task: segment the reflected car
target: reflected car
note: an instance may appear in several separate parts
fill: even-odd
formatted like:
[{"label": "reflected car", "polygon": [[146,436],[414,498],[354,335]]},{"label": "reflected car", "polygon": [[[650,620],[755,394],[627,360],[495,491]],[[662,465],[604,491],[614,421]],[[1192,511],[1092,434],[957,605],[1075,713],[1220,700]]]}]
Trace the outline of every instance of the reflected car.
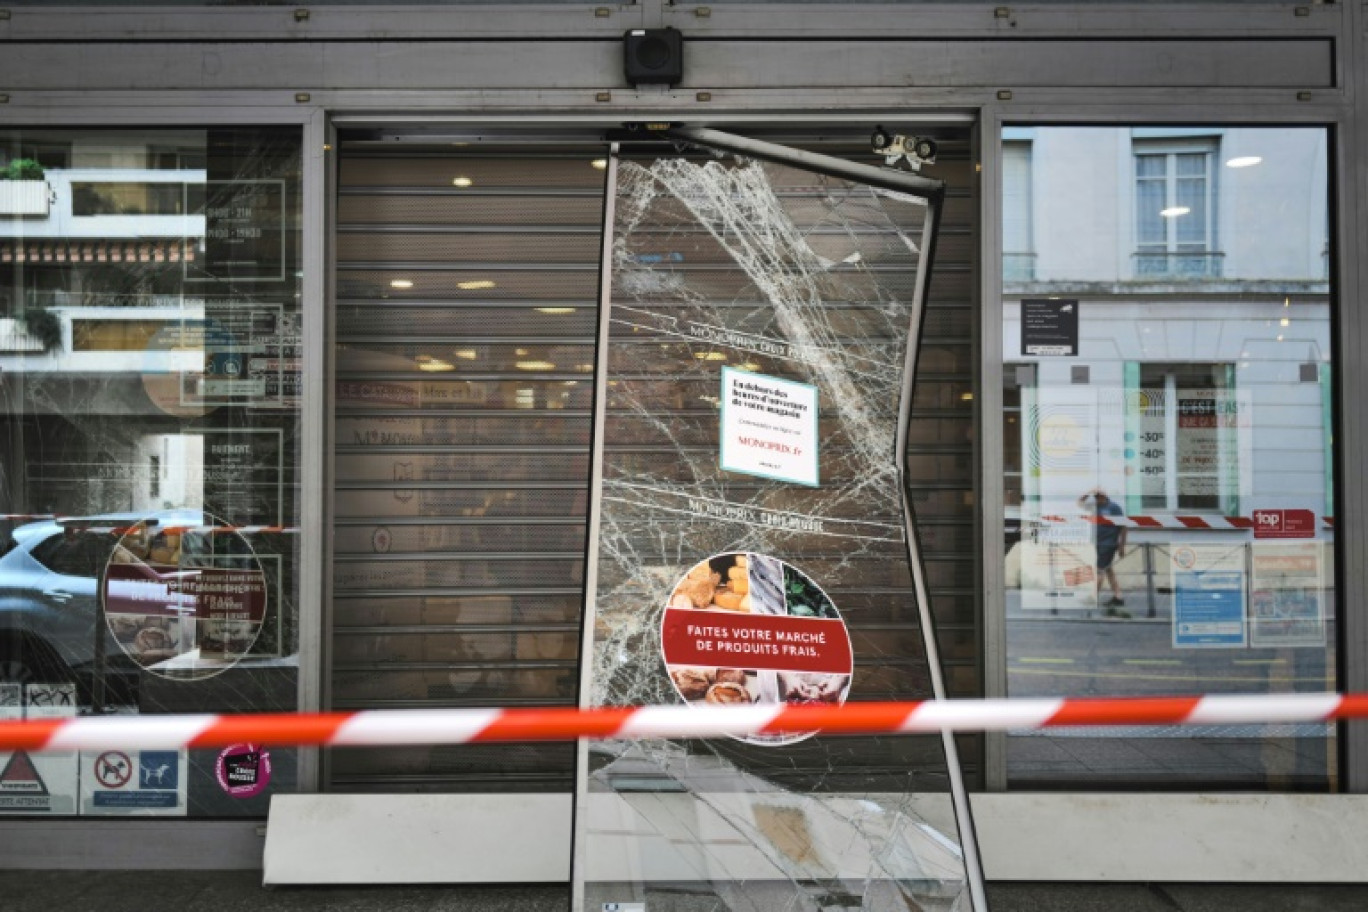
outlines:
[{"label": "reflected car", "polygon": [[[127,513],[34,522],[15,527],[7,536],[0,562],[0,683],[77,682],[79,704],[101,710],[109,706],[135,704],[139,668],[105,627],[100,615],[99,580],[125,529],[150,518],[145,514]],[[157,514],[156,523],[201,524],[204,518],[198,511],[171,514]]]}]

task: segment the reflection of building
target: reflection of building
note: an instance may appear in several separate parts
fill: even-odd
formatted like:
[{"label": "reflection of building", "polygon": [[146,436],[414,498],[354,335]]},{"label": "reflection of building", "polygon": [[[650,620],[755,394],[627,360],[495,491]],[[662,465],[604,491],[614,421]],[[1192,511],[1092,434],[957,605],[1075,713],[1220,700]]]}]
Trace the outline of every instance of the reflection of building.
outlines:
[{"label": "reflection of building", "polygon": [[[253,370],[251,356],[280,355],[280,302],[263,302],[264,311],[229,316],[224,310],[240,292],[223,273],[225,251],[240,232],[250,239],[282,236],[278,220],[239,228],[257,212],[234,187],[269,188],[279,208],[278,181],[210,180],[224,169],[206,145],[206,131],[27,131],[13,146],[10,159],[37,163],[42,179],[44,205],[22,214],[0,210],[0,287],[9,352],[0,352],[0,368],[29,405],[30,426],[11,430],[9,444],[23,470],[9,473],[11,512],[39,511],[66,514],[204,506],[206,487],[241,488],[240,453],[223,460],[232,447],[205,442],[236,421],[213,412],[256,396],[267,399],[265,370]],[[263,319],[271,325],[274,344],[257,343]],[[239,514],[244,505],[225,494],[218,507]],[[64,454],[60,460],[48,455],[56,445]],[[276,376],[287,373],[276,357]]]},{"label": "reflection of building", "polygon": [[[1239,129],[1009,130],[1004,138],[1007,173],[1004,242],[1022,248],[1005,251],[1006,290],[1012,297],[1076,300],[1085,323],[1076,358],[1028,357],[1014,307],[1005,312],[1006,385],[1023,410],[1017,433],[1028,433],[1033,408],[1038,415],[1070,407],[1090,410],[1078,432],[1089,436],[1088,452],[1117,455],[1089,469],[1135,513],[1183,511],[1238,515],[1249,509],[1313,505],[1333,516],[1329,425],[1331,377],[1325,132],[1315,130],[1266,131]],[[1008,506],[1050,500],[1026,472],[1008,487]],[[1071,501],[1078,492],[1053,492]]]},{"label": "reflection of building", "polygon": [[[1164,17],[1140,2],[1030,6],[805,3],[463,4],[201,7],[187,0],[172,12],[110,4],[97,15],[20,2],[0,24],[0,163],[32,157],[47,173],[0,191],[22,215],[0,217],[0,392],[4,392],[3,507],[12,514],[139,512],[163,504],[211,506],[231,524],[266,525],[279,621],[274,643],[210,682],[146,681],[140,711],[566,704],[580,693],[586,530],[602,506],[590,493],[596,408],[623,402],[594,383],[610,141],[636,141],[638,122],[704,125],[876,162],[867,138],[876,125],[942,142],[934,174],[950,182],[908,439],[910,473],[945,676],[952,695],[1368,688],[1368,620],[1356,610],[1368,587],[1358,554],[1365,511],[1351,485],[1364,438],[1360,326],[1364,122],[1362,13],[1352,4],[1199,3]],[[1255,727],[1232,733],[964,737],[961,747],[993,876],[1165,878],[1184,851],[1206,877],[1286,877],[1294,853],[1230,853],[1206,789],[1297,793],[1227,799],[1242,812],[1276,803],[1337,878],[1330,847],[1362,843],[1355,797],[1304,792],[1368,792],[1368,754],[1356,729]],[[275,792],[484,793],[525,832],[551,832],[516,792],[547,791],[565,824],[578,771],[573,747],[277,754]],[[640,432],[615,465],[630,475],[719,471],[709,428],[719,386],[679,378],[722,363],[780,372],[782,357],[758,347],[743,357],[719,334],[658,343],[646,326],[640,355],[613,365],[650,378],[651,409],[605,420],[614,433]],[[827,563],[858,636],[852,700],[912,692],[931,679],[896,540],[877,538],[859,557]],[[1095,486],[1111,491],[1134,525],[1117,567],[1130,618],[1021,606],[1021,588],[1091,590],[1097,580],[1095,537],[1076,498]],[[729,253],[685,230],[648,232],[624,292],[739,294]],[[230,799],[201,756],[186,766],[188,817],[212,817],[224,863],[253,865],[265,799]],[[688,53],[679,85],[634,87],[622,77],[622,32],[643,24],[679,27]],[[868,218],[820,225],[827,197],[798,187],[814,256],[841,270],[870,255]],[[1076,302],[1077,354],[1022,354],[1019,299]],[[98,838],[97,821],[0,821],[0,843],[45,860]],[[100,845],[100,863],[156,868],[158,850],[212,841],[194,819],[153,821],[136,847]],[[1013,812],[1073,832],[1137,833],[1138,852],[1073,844],[1031,864]],[[807,759],[774,763],[833,788],[922,769],[899,746],[830,771]],[[1178,810],[1153,827],[1135,809],[1104,815],[1093,791],[1163,789]],[[1254,538],[1254,516],[1312,513],[1310,546]],[[31,639],[5,640],[0,668],[26,667]],[[468,832],[484,832],[449,794],[430,799]],[[751,332],[763,319],[738,306],[722,330]],[[801,493],[782,492],[766,516],[800,514]],[[871,267],[897,278],[901,240]],[[681,435],[665,447],[646,434],[662,426]],[[561,842],[526,857],[569,858]],[[457,877],[487,870],[477,850]],[[1045,547],[1023,563],[1022,535]],[[1201,845],[1178,845],[1172,819]]]},{"label": "reflection of building", "polygon": [[[99,133],[80,136],[53,132],[28,134],[9,157],[36,161],[43,169],[41,210],[0,210],[0,373],[24,382],[23,394],[37,406],[29,414],[47,414],[43,430],[29,436],[19,463],[39,473],[40,502],[29,506],[48,512],[77,513],[113,509],[153,510],[201,503],[201,439],[180,434],[145,433],[126,437],[118,444],[106,433],[95,448],[59,428],[82,412],[95,421],[100,412],[144,412],[146,395],[188,364],[203,359],[202,349],[155,343],[182,326],[204,321],[204,296],[187,293],[182,281],[195,258],[203,256],[205,171],[203,147],[195,148],[192,134]],[[70,472],[38,454],[60,439]],[[91,464],[112,458],[112,463],[81,479]],[[14,489],[6,493],[11,512],[21,512]],[[22,438],[11,432],[11,448]]]},{"label": "reflection of building", "polygon": [[[1335,680],[1334,493],[1331,297],[1326,262],[1328,211],[1326,134],[1322,129],[1188,128],[1013,128],[1004,134],[1005,171],[1003,356],[1008,689],[1015,696],[1081,692],[1146,693],[1190,679],[1207,692],[1316,690]],[[1319,788],[1336,779],[1334,731],[1315,726],[1275,733],[1216,730],[1198,745],[1161,741],[1140,730],[1111,738],[1015,737],[1008,740],[1008,777],[1024,784],[1074,781],[1152,783],[1169,764],[1208,784],[1279,780]],[[1045,745],[1094,751],[1087,767],[1045,761]],[[1086,660],[1092,675],[1042,674],[1028,665],[1039,660],[1069,667]],[[1123,641],[1093,620],[1127,623]],[[1093,505],[1098,489],[1116,502],[1106,513]],[[1286,668],[1287,674],[1247,675],[1249,668]],[[1136,669],[1173,669],[1142,676]],[[1117,547],[1121,526],[1129,548]]]}]

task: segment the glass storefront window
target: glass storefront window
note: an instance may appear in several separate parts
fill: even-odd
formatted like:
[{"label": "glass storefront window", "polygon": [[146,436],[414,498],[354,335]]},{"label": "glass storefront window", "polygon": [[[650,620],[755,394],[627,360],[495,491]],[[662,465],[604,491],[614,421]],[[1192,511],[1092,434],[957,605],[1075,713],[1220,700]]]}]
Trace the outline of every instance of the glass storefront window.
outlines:
[{"label": "glass storefront window", "polygon": [[[0,132],[0,476],[0,718],[199,712],[291,711],[298,707],[297,579],[299,490],[300,264],[300,132],[297,128],[14,130]],[[294,752],[241,745],[226,751],[128,751],[0,756],[0,814],[263,816],[270,793],[294,788]]]},{"label": "glass storefront window", "polygon": [[[1010,128],[1002,136],[1011,167],[1005,169],[1004,276],[1003,336],[1007,671],[1009,696],[1320,692],[1336,689],[1331,318],[1328,252],[1327,131],[1314,128]],[[1012,733],[1007,739],[1008,781],[1030,787],[1137,786],[1333,789],[1338,785],[1334,726],[1285,724]]]}]

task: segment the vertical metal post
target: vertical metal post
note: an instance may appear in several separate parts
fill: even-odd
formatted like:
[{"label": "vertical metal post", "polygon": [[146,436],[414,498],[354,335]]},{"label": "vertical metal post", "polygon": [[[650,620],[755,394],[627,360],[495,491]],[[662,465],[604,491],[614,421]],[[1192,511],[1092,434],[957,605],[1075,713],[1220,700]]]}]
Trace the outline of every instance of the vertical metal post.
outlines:
[{"label": "vertical metal post", "polygon": [[[924,648],[935,699],[945,699],[946,694],[923,557],[908,493],[907,476],[908,432],[931,261],[931,244],[938,230],[942,197],[928,200],[922,235],[924,252],[919,264],[906,345],[895,454],[901,510],[903,518],[909,563],[918,610]],[[988,909],[982,866],[968,793],[965,787],[956,744],[952,731],[941,732],[951,790],[951,796],[973,909],[984,912]]]},{"label": "vertical metal post", "polygon": [[[595,360],[590,492],[588,512],[586,562],[584,575],[585,599],[582,620],[580,656],[579,707],[588,708],[591,704],[596,599],[603,476],[604,440],[607,406],[613,236],[619,143],[612,143],[607,158],[600,264],[599,308]],[[585,889],[586,833],[583,824],[588,793],[588,740],[580,737],[576,746],[576,787],[572,809],[572,847],[571,868],[572,912],[582,912]]]},{"label": "vertical metal post", "polygon": [[[330,330],[327,307],[332,278],[328,260],[332,234],[330,185],[333,159],[334,132],[323,109],[317,109],[303,128],[301,278],[302,377],[301,382],[299,523],[308,534],[297,539],[305,544],[298,551],[299,710],[316,711],[325,707],[330,620],[326,605],[330,583],[331,537],[330,531],[331,461],[328,428],[331,417]],[[323,780],[318,748],[305,748],[298,751],[298,789],[304,792],[318,791]]]},{"label": "vertical metal post", "polygon": [[[1368,614],[1358,609],[1368,588],[1368,539],[1364,534],[1362,519],[1368,511],[1368,488],[1357,483],[1368,442],[1368,411],[1362,391],[1368,384],[1362,352],[1368,341],[1368,320],[1359,302],[1368,283],[1368,259],[1358,255],[1368,233],[1368,211],[1363,156],[1368,144],[1368,120],[1362,113],[1367,86],[1368,12],[1361,3],[1344,4],[1346,25],[1336,46],[1344,49],[1338,57],[1348,69],[1347,84],[1356,100],[1344,115],[1341,127],[1332,132],[1333,218],[1332,272],[1336,344],[1334,348],[1335,404],[1339,421],[1334,433],[1338,480],[1335,485],[1336,555],[1335,605],[1339,623],[1340,662],[1336,677],[1339,690],[1359,693],[1368,687]],[[1342,739],[1340,759],[1344,770],[1341,788],[1352,793],[1368,793],[1368,720],[1340,724],[1338,731]]]},{"label": "vertical metal post", "polygon": [[1156,593],[1155,588],[1153,550],[1153,543],[1146,542],[1140,545],[1143,552],[1144,560],[1144,572],[1146,584],[1147,614],[1148,619],[1157,617]]},{"label": "vertical metal post", "polygon": [[[984,696],[993,697],[1007,696],[1007,630],[1003,472],[1005,447],[1002,414],[1004,389],[1001,201],[1002,197],[1002,115],[996,106],[983,107],[978,128],[978,156],[982,167],[979,179],[980,282],[979,375],[978,401],[979,421],[976,431],[980,452],[978,498],[981,529],[981,565],[982,659]],[[996,732],[984,734],[984,785],[988,791],[1003,791],[1007,785],[1006,734]],[[1024,504],[1032,490],[1029,474],[1022,472],[1022,499]],[[1027,388],[1021,383],[1021,419],[1023,423],[1028,410]]]}]

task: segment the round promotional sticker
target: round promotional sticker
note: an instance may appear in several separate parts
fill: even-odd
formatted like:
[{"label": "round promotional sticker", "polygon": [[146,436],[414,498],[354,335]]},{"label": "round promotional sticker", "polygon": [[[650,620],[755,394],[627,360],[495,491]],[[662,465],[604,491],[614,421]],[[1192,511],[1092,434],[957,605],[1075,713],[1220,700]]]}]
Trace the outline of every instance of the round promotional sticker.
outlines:
[{"label": "round promotional sticker", "polygon": [[[690,705],[790,703],[802,705],[843,703],[850,690],[854,654],[844,621],[827,594],[800,570],[776,558],[755,553],[725,553],[708,558],[692,567],[674,586],[663,616],[661,633],[662,653],[674,689]],[[745,742],[767,745],[789,744],[811,736],[812,731],[740,737]]]},{"label": "round promotional sticker", "polygon": [[236,798],[248,798],[260,794],[268,787],[271,775],[270,755],[255,744],[233,744],[222,751],[217,758],[215,770],[218,783],[225,792]]},{"label": "round promotional sticker", "polygon": [[172,511],[129,522],[115,530],[119,536],[102,575],[103,614],[112,640],[141,668],[158,676],[180,680],[196,680],[216,675],[236,664],[252,647],[261,631],[267,610],[267,577],[247,538],[217,518],[202,512]]}]

